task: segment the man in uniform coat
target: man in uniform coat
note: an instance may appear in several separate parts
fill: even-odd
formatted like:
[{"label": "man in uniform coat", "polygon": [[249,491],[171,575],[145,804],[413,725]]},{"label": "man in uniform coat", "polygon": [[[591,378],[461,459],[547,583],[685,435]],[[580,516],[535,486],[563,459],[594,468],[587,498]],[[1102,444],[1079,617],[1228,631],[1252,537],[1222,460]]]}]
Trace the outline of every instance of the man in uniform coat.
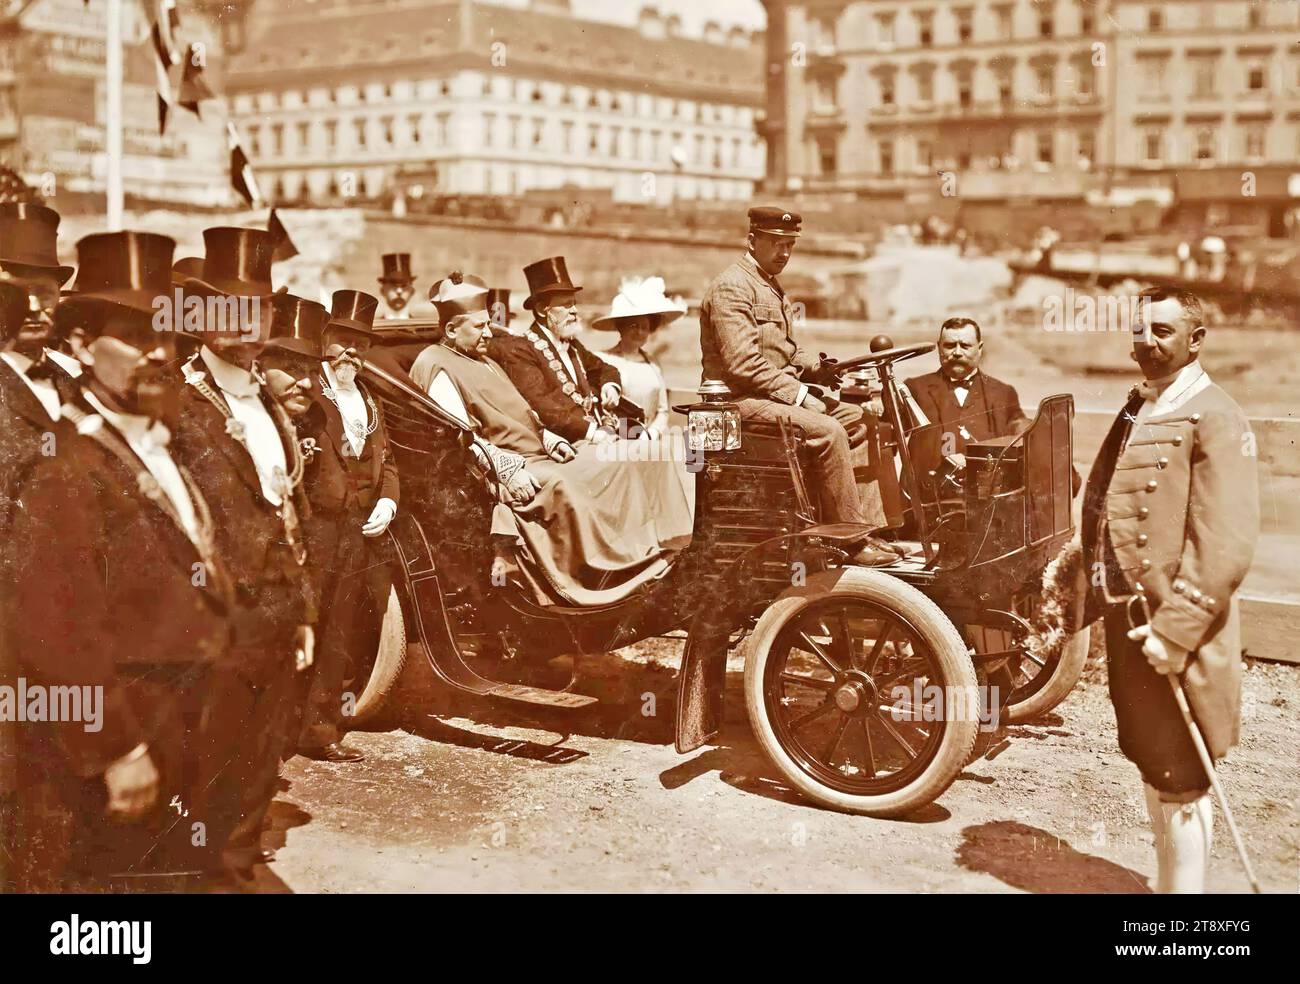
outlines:
[{"label": "man in uniform coat", "polygon": [[[1152,288],[1142,293],[1143,317],[1134,327],[1133,352],[1146,380],[1133,391],[1102,445],[1086,486],[1081,532],[1087,622],[1104,616],[1110,692],[1115,710],[1120,748],[1143,776],[1158,858],[1158,892],[1202,892],[1209,858],[1213,812],[1208,780],[1164,676],[1180,675],[1194,715],[1213,758],[1221,758],[1239,738],[1242,665],[1237,591],[1251,564],[1259,527],[1259,491],[1253,437],[1241,408],[1207,375],[1197,359],[1206,335],[1202,302],[1187,291]],[[1144,595],[1152,613],[1149,626],[1138,612],[1135,595]]]},{"label": "man in uniform coat", "polygon": [[504,332],[494,333],[488,355],[503,368],[513,383],[540,417],[543,427],[571,442],[586,439],[599,443],[617,439],[617,419],[609,412],[617,408],[623,395],[618,370],[589,351],[577,338],[582,326],[577,311],[577,295],[583,288],[572,283],[563,257],[550,257],[523,268],[531,292],[522,305],[534,313],[534,322],[519,335]]},{"label": "man in uniform coat", "polygon": [[991,376],[981,369],[983,353],[982,334],[979,324],[970,318],[959,317],[946,320],[941,326],[938,340],[939,370],[907,380],[907,388],[929,423],[940,425],[931,438],[917,443],[915,463],[921,476],[941,470],[945,461],[958,472],[965,466],[965,451],[968,445],[992,438],[1014,435],[1028,425],[1014,387]]},{"label": "man in uniform coat", "polygon": [[[183,295],[205,301],[201,327],[187,332],[198,351],[182,365],[177,451],[213,507],[219,551],[235,581],[235,641],[220,678],[232,710],[219,725],[225,729],[220,740],[228,744],[230,763],[218,781],[244,791],[244,802],[238,816],[222,818],[234,829],[227,860],[237,871],[274,857],[258,844],[263,821],[272,800],[294,710],[296,674],[306,670],[314,652],[317,600],[308,574],[304,522],[309,509],[302,483],[304,465],[295,429],[289,415],[268,390],[256,360],[265,346],[272,306],[271,263],[276,243],[265,230],[221,227],[206,230],[203,273],[183,281]],[[237,312],[233,320],[214,317],[218,311]]]},{"label": "man in uniform coat", "polygon": [[[838,385],[834,364],[812,356],[801,348],[793,336],[794,309],[776,277],[787,265],[802,226],[799,214],[774,207],[760,206],[749,209],[748,249],[744,256],[717,276],[707,288],[701,306],[700,324],[703,378],[723,380],[730,389],[743,419],[771,423],[783,420],[801,427],[813,457],[824,522],[884,525],[883,516],[867,516],[854,476],[854,458],[847,429],[861,423],[874,424],[874,418],[865,419],[861,407],[835,400],[810,388],[810,384]],[[858,563],[877,564],[892,562],[894,553],[871,546],[858,555]]]},{"label": "man in uniform coat", "polygon": [[312,405],[299,422],[304,438],[314,443],[307,475],[307,489],[313,511],[313,563],[321,569],[323,614],[317,662],[298,748],[302,755],[329,762],[352,762],[364,758],[362,752],[341,743],[346,729],[346,711],[358,694],[346,701],[344,683],[352,645],[368,597],[370,611],[381,617],[389,601],[392,576],[385,532],[398,511],[399,484],[395,458],[389,448],[381,405],[358,378],[375,337],[373,321],[378,301],[362,291],[336,290],[312,379]]},{"label": "man in uniform coat", "polygon": [[6,626],[20,672],[30,686],[76,688],[94,705],[102,694],[102,719],[25,724],[20,729],[17,836],[22,888],[52,890],[164,886],[152,876],[219,872],[221,838],[209,821],[217,808],[206,780],[212,771],[199,725],[212,700],[211,675],[229,645],[229,580],[216,553],[212,516],[203,496],[170,447],[170,426],[175,420],[175,388],[170,379],[176,337],[151,327],[153,299],[167,293],[174,241],[164,236],[126,232],[88,236],[77,245],[81,270],[75,295],[67,300],[84,332],[77,342],[84,386],[61,406],[59,423],[51,425],[53,453],[40,455],[18,491],[8,544],[15,588]]}]

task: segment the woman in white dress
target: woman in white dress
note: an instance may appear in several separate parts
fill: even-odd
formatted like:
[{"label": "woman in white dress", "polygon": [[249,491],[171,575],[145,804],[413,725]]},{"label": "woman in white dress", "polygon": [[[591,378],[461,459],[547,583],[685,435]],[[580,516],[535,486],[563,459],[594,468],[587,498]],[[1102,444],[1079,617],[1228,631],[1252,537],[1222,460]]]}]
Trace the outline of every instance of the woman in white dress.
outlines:
[{"label": "woman in white dress", "polygon": [[643,346],[653,333],[683,315],[685,309],[667,298],[662,277],[625,279],[611,306],[610,313],[594,320],[591,325],[593,329],[619,332],[619,340],[612,349],[594,353],[618,369],[621,378],[624,398],[639,407],[643,413],[645,437],[652,440],[665,438],[668,432],[669,408],[665,378],[659,365],[645,353]]}]

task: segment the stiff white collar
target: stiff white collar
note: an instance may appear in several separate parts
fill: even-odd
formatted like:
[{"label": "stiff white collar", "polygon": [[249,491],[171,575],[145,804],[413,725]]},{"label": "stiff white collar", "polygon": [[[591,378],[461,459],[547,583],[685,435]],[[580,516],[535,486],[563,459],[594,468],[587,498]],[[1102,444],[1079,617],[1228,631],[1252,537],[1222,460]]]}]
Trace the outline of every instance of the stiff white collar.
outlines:
[{"label": "stiff white collar", "polygon": [[89,390],[84,390],[83,394],[86,400],[98,414],[123,436],[132,447],[139,447],[147,449],[166,449],[170,441],[171,433],[165,425],[141,415],[122,413],[111,410]]},{"label": "stiff white collar", "polygon": [[211,373],[214,381],[222,390],[236,397],[255,397],[260,391],[260,382],[255,374],[223,359],[204,346],[201,350],[202,360]]}]

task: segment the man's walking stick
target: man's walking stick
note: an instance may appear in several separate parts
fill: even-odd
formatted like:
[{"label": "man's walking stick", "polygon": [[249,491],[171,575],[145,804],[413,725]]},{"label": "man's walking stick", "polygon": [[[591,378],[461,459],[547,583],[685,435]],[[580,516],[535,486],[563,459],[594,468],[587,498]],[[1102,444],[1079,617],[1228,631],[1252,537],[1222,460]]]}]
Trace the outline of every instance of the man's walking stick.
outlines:
[{"label": "man's walking stick", "polygon": [[[1230,806],[1221,784],[1202,734],[1192,715],[1182,682],[1181,674],[1166,674],[1172,694],[1181,714],[1202,765],[1209,779],[1212,791],[1221,808],[1238,854],[1254,894],[1261,894],[1262,890],[1246,852],[1244,841],[1238,829]],[[1145,594],[1137,593],[1148,627],[1151,621],[1149,605]]]}]

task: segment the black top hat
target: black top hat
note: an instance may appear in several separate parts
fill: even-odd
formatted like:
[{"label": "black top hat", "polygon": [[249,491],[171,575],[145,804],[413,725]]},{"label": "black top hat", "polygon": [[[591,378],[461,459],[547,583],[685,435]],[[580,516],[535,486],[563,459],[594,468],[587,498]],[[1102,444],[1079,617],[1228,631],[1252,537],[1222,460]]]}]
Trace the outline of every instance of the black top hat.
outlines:
[{"label": "black top hat", "polygon": [[777,236],[796,237],[800,235],[802,218],[799,213],[773,206],[756,206],[748,209],[748,218],[751,232],[759,232]]},{"label": "black top hat", "polygon": [[487,295],[487,307],[493,324],[502,327],[507,327],[511,319],[512,311],[510,305],[510,290],[503,288],[489,288]]},{"label": "black top hat", "polygon": [[272,317],[267,337],[268,345],[310,356],[319,356],[321,349],[321,344],[326,323],[330,318],[330,314],[322,304],[287,293],[277,293],[270,297]]},{"label": "black top hat", "polygon": [[8,341],[17,335],[25,322],[29,313],[29,302],[27,290],[15,283],[0,282],[0,341]]},{"label": "black top hat", "polygon": [[43,273],[54,276],[62,286],[74,273],[73,267],[59,264],[57,249],[57,232],[61,217],[55,210],[35,203],[7,202],[0,204],[0,263],[18,275]]},{"label": "black top hat", "polygon": [[409,283],[414,281],[410,268],[410,253],[391,253],[382,255],[383,273],[379,280],[380,284],[388,282]]},{"label": "black top hat", "polygon": [[373,328],[373,320],[378,307],[378,299],[368,293],[347,289],[341,289],[333,292],[330,316],[324,328],[340,327],[360,332],[373,337],[377,335]]},{"label": "black top hat", "polygon": [[272,294],[271,270],[276,244],[274,236],[265,230],[233,227],[217,227],[204,230],[205,256],[201,275],[183,281],[184,290],[204,294],[219,294],[262,297]]},{"label": "black top hat", "polygon": [[545,295],[558,292],[579,292],[583,288],[573,284],[569,276],[564,257],[558,256],[538,261],[525,267],[523,271],[527,280],[530,292],[529,296],[523,303],[524,308],[531,310],[536,300]]},{"label": "black top hat", "polygon": [[84,237],[77,242],[78,274],[72,293],[60,301],[60,308],[83,309],[96,305],[109,305],[153,316],[157,297],[170,298],[172,292],[171,273],[175,241],[167,236],[146,232],[122,231],[94,234]]},{"label": "black top hat", "polygon": [[185,280],[202,277],[204,262],[203,257],[182,257],[174,262],[172,268],[172,281],[174,286],[183,286]]}]

